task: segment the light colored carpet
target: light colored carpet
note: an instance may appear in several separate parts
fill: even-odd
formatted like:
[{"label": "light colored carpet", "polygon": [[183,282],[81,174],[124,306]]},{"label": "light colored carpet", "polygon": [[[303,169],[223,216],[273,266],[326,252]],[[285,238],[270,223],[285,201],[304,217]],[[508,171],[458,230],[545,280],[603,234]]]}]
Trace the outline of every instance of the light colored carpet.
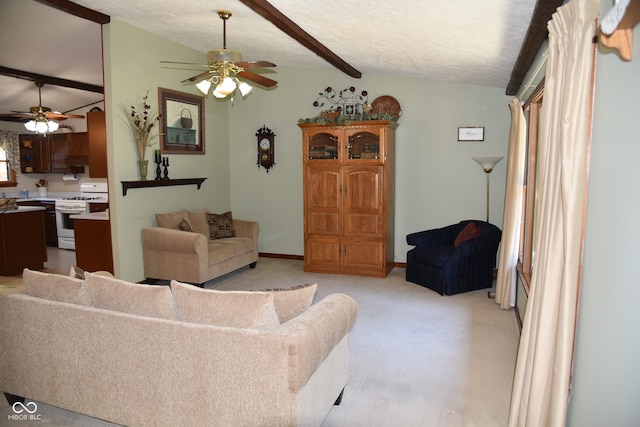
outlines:
[{"label": "light colored carpet", "polygon": [[[309,282],[318,283],[316,301],[331,293],[338,292],[352,296],[359,303],[359,314],[350,336],[350,378],[341,405],[333,407],[322,427],[366,427],[391,426],[476,427],[506,426],[510,394],[519,334],[513,311],[502,311],[494,301],[487,298],[486,290],[446,297],[404,280],[405,269],[396,268],[384,279],[306,273],[302,272],[302,261],[261,258],[255,269],[245,268],[207,283],[205,287],[223,290],[235,290],[285,287]],[[111,426],[115,425],[41,404],[37,408],[42,420],[32,425],[61,426]],[[16,421],[7,421],[12,410],[3,398],[0,407],[0,426],[16,425]]]}]

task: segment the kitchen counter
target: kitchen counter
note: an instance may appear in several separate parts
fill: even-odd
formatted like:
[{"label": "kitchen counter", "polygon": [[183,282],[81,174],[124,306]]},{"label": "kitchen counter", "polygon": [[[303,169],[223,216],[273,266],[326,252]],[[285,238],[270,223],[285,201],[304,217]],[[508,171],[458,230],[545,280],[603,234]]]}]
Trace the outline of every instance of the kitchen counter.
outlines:
[{"label": "kitchen counter", "polygon": [[20,206],[16,209],[9,209],[5,211],[4,212],[1,208],[0,210],[0,214],[13,214],[29,212],[42,210],[43,211],[47,209],[45,207],[37,206]]},{"label": "kitchen counter", "polygon": [[89,220],[108,221],[109,219],[109,214],[108,210],[105,211],[97,212],[71,215],[68,217],[74,220]]}]

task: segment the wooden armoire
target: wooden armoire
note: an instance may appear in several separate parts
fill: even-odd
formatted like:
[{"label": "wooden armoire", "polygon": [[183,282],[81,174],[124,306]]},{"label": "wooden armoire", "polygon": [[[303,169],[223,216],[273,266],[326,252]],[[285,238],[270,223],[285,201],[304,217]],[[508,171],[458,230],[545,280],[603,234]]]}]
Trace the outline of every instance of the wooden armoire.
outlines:
[{"label": "wooden armoire", "polygon": [[361,121],[342,126],[308,123],[299,125],[303,133],[304,242],[304,271],[314,272],[386,277],[394,266],[394,174],[395,130],[398,125],[392,121]]}]

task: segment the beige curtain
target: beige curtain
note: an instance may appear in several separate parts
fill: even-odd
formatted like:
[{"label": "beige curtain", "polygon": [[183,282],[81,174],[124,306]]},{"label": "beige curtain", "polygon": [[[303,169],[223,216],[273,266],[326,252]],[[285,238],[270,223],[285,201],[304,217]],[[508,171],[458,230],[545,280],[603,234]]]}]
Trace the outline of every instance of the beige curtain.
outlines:
[{"label": "beige curtain", "polygon": [[10,167],[15,171],[17,175],[20,175],[20,163],[19,140],[19,133],[14,131],[0,130],[0,147],[5,151]]},{"label": "beige curtain", "polygon": [[521,221],[525,162],[526,136],[526,122],[519,99],[513,98],[508,105],[511,111],[511,123],[509,139],[506,189],[503,219],[501,244],[496,285],[495,299],[502,309],[509,309],[515,302],[514,294],[516,279],[516,268],[518,257]]},{"label": "beige curtain", "polygon": [[535,257],[530,290],[517,359],[508,426],[537,427],[560,427],[565,425],[570,386],[582,252],[582,241],[591,126],[593,65],[595,50],[592,41],[595,31],[595,20],[600,7],[600,0],[573,0],[557,10],[549,24],[549,49],[539,141],[537,182],[538,200],[535,213],[537,220],[533,240]]}]

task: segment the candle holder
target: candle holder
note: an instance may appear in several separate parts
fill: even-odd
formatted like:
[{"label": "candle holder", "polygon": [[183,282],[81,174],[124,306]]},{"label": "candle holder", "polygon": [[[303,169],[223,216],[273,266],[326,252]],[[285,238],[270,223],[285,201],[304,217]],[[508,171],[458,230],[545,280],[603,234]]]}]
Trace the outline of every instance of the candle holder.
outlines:
[{"label": "candle holder", "polygon": [[169,159],[166,157],[165,156],[162,160],[162,164],[164,167],[163,178],[161,179],[165,180],[169,180],[168,168],[169,164]]},{"label": "candle holder", "polygon": [[155,158],[154,160],[156,164],[156,175],[155,180],[158,181],[162,179],[162,172],[161,167],[162,159],[160,150],[155,150]]}]

